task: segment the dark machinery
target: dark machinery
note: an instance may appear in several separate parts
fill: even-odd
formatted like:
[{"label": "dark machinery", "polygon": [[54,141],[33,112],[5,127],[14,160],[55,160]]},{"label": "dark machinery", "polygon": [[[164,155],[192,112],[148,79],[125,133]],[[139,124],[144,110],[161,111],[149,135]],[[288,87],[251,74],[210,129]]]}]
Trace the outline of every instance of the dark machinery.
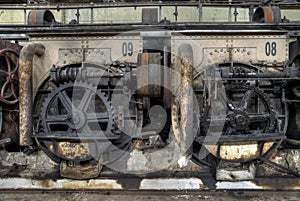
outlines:
[{"label": "dark machinery", "polygon": [[[299,22],[282,21],[279,7],[258,7],[253,16],[253,22],[240,24],[228,23],[221,27],[217,24],[209,23],[188,23],[184,25],[165,21],[155,24],[148,21],[150,25],[63,25],[56,22],[51,11],[32,11],[29,16],[28,26],[23,27],[31,42],[22,49],[18,66],[16,60],[19,52],[8,49],[1,49],[1,92],[0,97],[1,105],[11,107],[10,113],[18,109],[14,107],[19,101],[19,138],[22,151],[33,152],[40,147],[59,167],[61,176],[76,179],[97,178],[103,166],[119,171],[141,173],[162,170],[159,160],[151,155],[153,162],[138,163],[142,154],[144,159],[157,150],[162,160],[172,153],[170,162],[178,161],[179,166],[183,166],[190,158],[198,164],[212,167],[220,161],[245,164],[268,162],[270,155],[287,139],[293,138],[295,143],[300,139],[298,126],[299,80],[300,37]],[[157,10],[143,10],[145,17],[157,12]],[[1,137],[1,145],[11,138]],[[171,150],[167,147],[173,146],[172,142],[177,145]],[[1,120],[7,121],[7,113]]]}]

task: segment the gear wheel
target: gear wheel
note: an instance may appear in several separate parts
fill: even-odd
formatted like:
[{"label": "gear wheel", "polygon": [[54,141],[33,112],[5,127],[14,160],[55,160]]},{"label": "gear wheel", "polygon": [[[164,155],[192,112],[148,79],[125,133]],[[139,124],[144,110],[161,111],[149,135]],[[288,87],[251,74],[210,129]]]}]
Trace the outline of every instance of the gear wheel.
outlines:
[{"label": "gear wheel", "polygon": [[4,49],[0,50],[0,101],[8,105],[12,105],[17,103],[19,101],[18,92],[18,78],[17,74],[18,70],[18,61],[14,58],[18,58],[18,53],[13,50],[9,49]]},{"label": "gear wheel", "polygon": [[[261,90],[259,88],[246,86],[236,85],[229,85],[225,87],[226,94],[225,98],[221,92],[220,95],[221,104],[228,110],[227,114],[225,118],[224,126],[223,135],[246,134],[270,133],[274,132],[276,121],[275,113],[267,95]],[[207,128],[209,127],[209,123],[213,125],[219,121],[206,116],[202,116],[202,131],[207,132]],[[259,101],[260,108],[253,107],[252,105],[254,101]],[[209,115],[206,111],[205,115]]]},{"label": "gear wheel", "polygon": [[[113,136],[114,123],[113,110],[107,97],[96,87],[86,82],[70,82],[60,85],[52,92],[48,95],[43,104],[40,117],[40,125],[39,134],[45,136],[45,138],[39,138],[40,142],[47,150],[51,152],[50,155],[54,155],[65,160],[70,160],[85,161],[95,157],[94,153],[98,155],[98,153],[104,151],[110,144],[109,140],[105,138],[108,137]],[[47,136],[54,136],[50,142],[47,138]],[[101,141],[101,151],[98,143],[103,139],[103,144]],[[92,141],[85,140],[87,138]],[[91,146],[91,144],[95,144],[95,146]],[[90,153],[92,149],[94,152]]]},{"label": "gear wheel", "polygon": [[[275,136],[284,136],[286,130],[288,114],[286,103],[282,102],[281,98],[285,94],[278,94],[271,90],[274,86],[271,80],[256,81],[244,79],[243,75],[246,73],[255,73],[261,70],[254,67],[238,64],[222,64],[224,65],[212,66],[204,70],[195,78],[194,83],[195,90],[199,88],[198,100],[200,108],[200,123],[199,144],[194,142],[193,158],[197,161],[202,162],[212,156],[218,159],[234,162],[246,162],[254,160],[260,156],[264,156],[271,153],[276,150],[275,147],[283,141]],[[214,134],[219,134],[219,138],[215,139],[215,143],[206,142],[207,136],[210,137]],[[228,71],[233,74],[231,78],[225,76]],[[248,140],[252,137],[253,140]]]}]

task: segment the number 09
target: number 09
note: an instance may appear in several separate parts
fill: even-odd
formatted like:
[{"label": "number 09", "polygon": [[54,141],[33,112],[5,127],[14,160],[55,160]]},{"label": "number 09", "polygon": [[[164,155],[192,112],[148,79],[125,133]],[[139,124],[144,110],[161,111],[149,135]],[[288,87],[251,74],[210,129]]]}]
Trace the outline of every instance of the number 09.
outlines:
[{"label": "number 09", "polygon": [[128,56],[126,55],[131,56],[133,55],[133,46],[132,42],[127,42],[129,43],[124,42],[122,45],[122,55],[124,56]]}]

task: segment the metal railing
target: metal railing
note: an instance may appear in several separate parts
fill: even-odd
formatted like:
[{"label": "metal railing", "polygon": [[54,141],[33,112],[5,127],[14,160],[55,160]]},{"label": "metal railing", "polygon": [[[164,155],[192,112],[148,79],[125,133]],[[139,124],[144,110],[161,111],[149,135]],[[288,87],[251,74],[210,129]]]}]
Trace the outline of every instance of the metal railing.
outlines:
[{"label": "metal railing", "polygon": [[[90,16],[89,23],[93,24],[95,21],[94,14],[96,9],[122,8],[128,8],[130,7],[135,9],[139,8],[150,7],[155,7],[159,9],[160,14],[163,7],[173,7],[174,11],[173,14],[174,22],[178,22],[178,16],[181,16],[178,8],[183,7],[193,7],[198,9],[199,22],[203,22],[203,15],[204,13],[203,8],[207,7],[211,7],[228,8],[228,21],[238,22],[238,8],[248,9],[249,21],[251,21],[254,13],[254,9],[260,6],[263,6],[264,4],[260,2],[234,3],[226,3],[228,4],[220,3],[204,3],[198,2],[190,2],[168,3],[159,2],[145,3],[121,3],[99,4],[95,4],[92,2],[88,4],[72,5],[61,5],[57,4],[56,6],[46,6],[26,4],[21,5],[9,6],[0,5],[0,10],[14,10],[23,11],[23,15],[24,17],[23,22],[26,26],[27,22],[27,15],[30,10],[54,10],[58,12],[62,11],[71,10],[75,10],[75,16],[77,23],[80,23],[81,10],[90,10]],[[300,9],[300,2],[278,2],[269,4],[269,5],[282,7],[283,8],[293,9],[298,8]],[[232,14],[234,19],[232,20]]]}]

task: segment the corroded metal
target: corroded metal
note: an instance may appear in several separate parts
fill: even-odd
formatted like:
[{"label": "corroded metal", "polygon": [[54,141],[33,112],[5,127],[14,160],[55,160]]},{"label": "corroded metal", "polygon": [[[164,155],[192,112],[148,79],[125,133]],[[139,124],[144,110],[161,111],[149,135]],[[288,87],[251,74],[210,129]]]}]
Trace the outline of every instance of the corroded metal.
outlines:
[{"label": "corroded metal", "polygon": [[179,51],[181,58],[181,64],[180,69],[182,77],[181,78],[181,83],[180,112],[180,117],[181,115],[180,124],[181,128],[180,139],[180,146],[182,153],[186,152],[192,143],[194,139],[193,135],[196,135],[193,132],[193,127],[196,125],[193,125],[194,121],[193,119],[194,117],[193,112],[194,114],[193,101],[193,87],[192,89],[193,81],[193,68],[192,64],[193,60],[193,55],[192,46],[183,44],[179,49]]},{"label": "corroded metal", "polygon": [[159,97],[161,96],[162,76],[163,72],[161,66],[160,67],[161,59],[160,53],[141,53],[143,54],[139,54],[138,61],[139,59],[138,64],[139,68],[137,70],[137,75],[138,93],[143,96],[155,97]]},{"label": "corroded metal", "polygon": [[269,6],[264,6],[266,7],[261,7],[257,8],[254,14],[253,19],[254,22],[273,23],[277,23],[281,22],[281,15],[280,8],[276,6],[271,7]]},{"label": "corroded metal", "polygon": [[34,11],[30,11],[28,15],[28,25],[34,25],[32,26],[42,25],[46,25],[55,24],[56,22],[54,16],[52,12],[48,10],[32,10]]},{"label": "corroded metal", "polygon": [[32,140],[31,138],[33,131],[32,107],[32,99],[33,95],[32,88],[32,76],[33,60],[35,55],[40,56],[44,55],[45,49],[42,44],[34,43],[28,43],[22,50],[20,54],[19,67],[19,82],[20,88],[19,86],[20,106],[19,104],[20,112],[19,118],[20,126],[20,146],[28,146],[32,144]]},{"label": "corroded metal", "polygon": [[68,164],[68,162],[66,161],[62,161],[60,165],[60,173],[62,177],[65,177],[73,179],[85,179],[97,177],[99,175],[102,168],[102,166],[99,162],[93,161],[90,162],[84,165]]},{"label": "corroded metal", "polygon": [[[51,152],[48,154],[55,156],[58,160],[85,161],[97,156],[99,155],[95,150],[99,151],[101,154],[100,147],[96,148],[97,143],[84,141],[86,139],[95,140],[100,138],[105,141],[101,143],[101,149],[104,149],[108,146],[105,140],[107,140],[106,136],[111,137],[115,137],[112,133],[113,129],[113,112],[110,103],[105,95],[88,82],[76,82],[78,81],[62,84],[49,94],[49,95],[44,101],[40,117],[41,125],[41,131],[39,130],[40,136],[36,139]],[[99,106],[95,111],[89,108],[95,107],[94,99],[96,99]],[[80,104],[76,105],[76,104],[79,100]],[[64,128],[59,131],[58,128]],[[95,120],[98,123],[95,125]],[[50,141],[47,139],[53,139]]]}]

